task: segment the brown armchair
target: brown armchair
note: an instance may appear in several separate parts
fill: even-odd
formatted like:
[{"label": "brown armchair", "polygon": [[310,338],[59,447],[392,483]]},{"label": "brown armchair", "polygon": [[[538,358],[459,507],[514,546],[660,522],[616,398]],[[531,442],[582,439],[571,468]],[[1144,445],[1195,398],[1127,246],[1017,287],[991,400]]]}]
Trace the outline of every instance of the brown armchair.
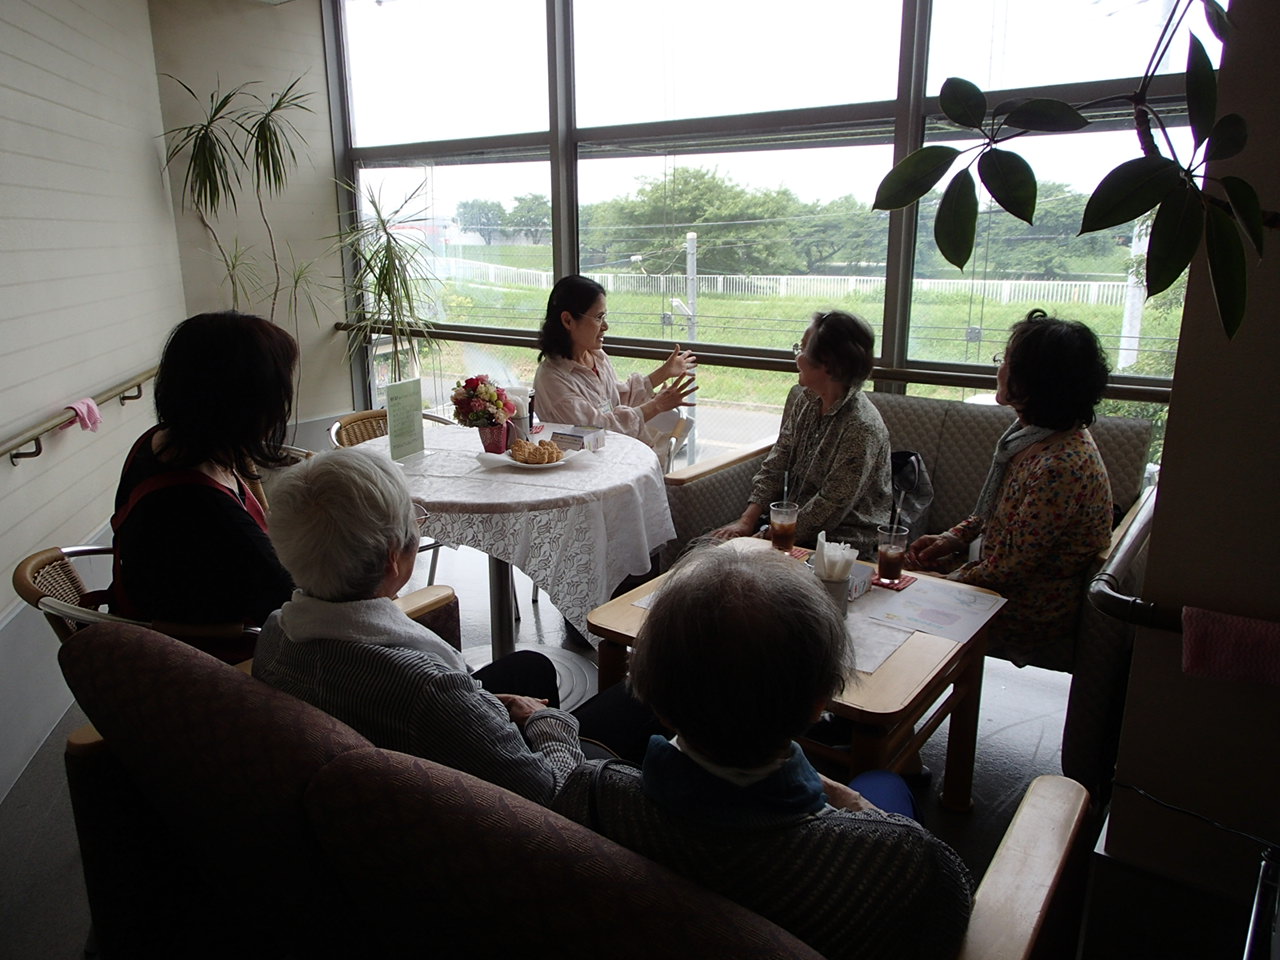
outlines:
[{"label": "brown armchair", "polygon": [[[817,954],[780,927],[545,809],[488,783],[427,761],[380,749],[327,715],[185,645],[144,628],[104,623],[78,632],[63,645],[58,657],[69,686],[103,737],[84,730],[68,742],[66,761],[93,919],[103,954],[138,957],[271,956],[497,956],[509,951],[564,957],[817,958]],[[1086,792],[1065,778],[1045,777],[1033,783],[977,893],[961,960],[1012,960],[1029,955],[1083,816]]]}]

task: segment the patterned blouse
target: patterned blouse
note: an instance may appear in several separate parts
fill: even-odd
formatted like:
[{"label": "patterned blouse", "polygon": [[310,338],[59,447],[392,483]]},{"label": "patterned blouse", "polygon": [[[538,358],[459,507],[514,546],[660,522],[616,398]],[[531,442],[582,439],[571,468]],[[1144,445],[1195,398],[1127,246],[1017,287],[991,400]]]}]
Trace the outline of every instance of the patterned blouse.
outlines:
[{"label": "patterned blouse", "polygon": [[991,624],[989,652],[1020,665],[1031,663],[1052,669],[1071,670],[1071,649],[1061,642],[1073,633],[1087,578],[1096,555],[1109,545],[1112,525],[1112,504],[1109,478],[1090,432],[1080,427],[1009,465],[1003,486],[988,522],[973,515],[948,531],[967,544],[984,533],[980,560],[967,562],[949,574],[949,578],[997,590],[1009,601]]},{"label": "patterned blouse", "polygon": [[819,532],[825,530],[829,539],[852,543],[866,559],[876,554],[877,525],[889,522],[891,501],[890,438],[879,412],[858,387],[850,388],[843,399],[824,415],[819,397],[797,385],[788,396],[779,437],[754,479],[749,502],[765,507],[783,497],[784,474],[789,474],[789,498],[800,504],[796,542],[812,548]]}]

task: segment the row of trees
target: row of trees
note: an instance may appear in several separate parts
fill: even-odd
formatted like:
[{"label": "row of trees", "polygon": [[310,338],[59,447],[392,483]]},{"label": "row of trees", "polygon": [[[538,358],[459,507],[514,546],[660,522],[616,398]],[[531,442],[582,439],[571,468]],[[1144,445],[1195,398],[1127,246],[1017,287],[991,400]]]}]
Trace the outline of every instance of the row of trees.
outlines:
[{"label": "row of trees", "polygon": [[462,229],[479,234],[486,245],[514,238],[522,239],[530,243],[550,243],[551,207],[549,198],[542,194],[527,194],[516,198],[512,209],[508,211],[500,202],[478,199],[460,202],[457,206],[456,215]]},{"label": "row of trees", "polygon": [[[804,203],[788,188],[745,188],[714,170],[678,166],[663,178],[641,178],[634,194],[580,207],[581,262],[584,270],[639,269],[652,274],[685,271],[686,232],[697,232],[699,273],[735,275],[855,274],[878,273],[886,259],[888,214],[847,195],[825,203]],[[991,204],[980,213],[977,250],[971,267],[992,276],[1020,279],[1059,279],[1083,272],[1123,272],[1130,238],[1128,229],[1076,237],[1087,197],[1058,183],[1041,183],[1035,225],[1029,225]],[[518,196],[510,212],[497,201],[469,200],[457,205],[460,227],[479,234],[487,244],[514,238],[536,244],[550,241],[551,208],[544,194]],[[918,277],[957,277],[958,271],[943,260],[933,243],[920,243]],[[921,236],[929,236],[941,194],[936,190],[920,200]]]}]

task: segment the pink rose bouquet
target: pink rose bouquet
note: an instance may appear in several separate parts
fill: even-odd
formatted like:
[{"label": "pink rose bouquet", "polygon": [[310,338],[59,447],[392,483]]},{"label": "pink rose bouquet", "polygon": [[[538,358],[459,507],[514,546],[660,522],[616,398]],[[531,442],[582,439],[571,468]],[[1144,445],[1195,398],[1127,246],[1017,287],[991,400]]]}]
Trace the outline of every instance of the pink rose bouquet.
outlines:
[{"label": "pink rose bouquet", "polygon": [[474,427],[501,426],[515,413],[515,406],[508,398],[504,390],[490,382],[488,375],[478,375],[457,382],[451,397],[454,407],[454,419],[463,426]]}]

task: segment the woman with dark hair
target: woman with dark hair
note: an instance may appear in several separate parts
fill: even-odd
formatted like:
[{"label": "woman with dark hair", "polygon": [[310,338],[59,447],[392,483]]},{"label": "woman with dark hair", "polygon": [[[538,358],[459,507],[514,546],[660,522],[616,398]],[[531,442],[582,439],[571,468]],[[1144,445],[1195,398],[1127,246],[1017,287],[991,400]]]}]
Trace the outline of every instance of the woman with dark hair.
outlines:
[{"label": "woman with dark hair", "polygon": [[797,543],[812,547],[819,532],[826,531],[828,538],[853,544],[866,557],[876,550],[877,525],[889,522],[891,499],[890,449],[888,432],[879,413],[860,390],[872,370],[874,335],[867,322],[849,313],[835,310],[817,313],[794,350],[800,379],[787,398],[779,437],[754,479],[749,502],[738,520],[711,533],[722,539],[755,534],[770,503],[786,498],[800,505],[796,530]]},{"label": "woman with dark hair", "polygon": [[[1018,416],[998,442],[991,467],[972,515],[945,533],[920,537],[908,548],[908,567],[948,573],[949,578],[994,589],[1009,599],[989,630],[989,651],[1020,665],[1029,664],[1070,671],[1069,653],[1061,642],[1073,632],[1087,573],[1095,556],[1111,542],[1112,506],[1109,477],[1088,428],[1106,385],[1109,368],[1095,333],[1081,323],[1053,318],[1036,308],[1013,327],[997,372],[997,402],[1014,408]],[[968,547],[981,533],[983,540],[979,559],[965,562]]]},{"label": "woman with dark hair", "polygon": [[157,424],[136,441],[126,460],[115,500],[112,611],[131,618],[193,624],[261,623],[290,597],[293,585],[268,540],[264,510],[240,479],[240,472],[284,463],[281,449],[292,408],[293,376],[298,354],[293,337],[264,318],[232,312],[194,315],[170,333],[154,384]]},{"label": "woman with dark hair", "polygon": [[645,425],[660,415],[691,404],[686,400],[696,389],[693,369],[696,359],[691,351],[682,351],[678,344],[663,364],[647,376],[634,372],[624,381],[619,380],[603,348],[604,333],[608,330],[605,289],[587,276],[569,275],[558,281],[551,291],[539,337],[540,355],[534,383],[538,414],[543,421],[604,427],[651,443],[659,436]]},{"label": "woman with dark hair", "polygon": [[875,770],[845,786],[819,776],[796,742],[853,672],[853,653],[843,618],[809,569],[777,551],[703,545],[680,560],[649,608],[631,659],[629,684],[634,696],[677,732],[672,740],[652,736],[641,769],[596,761],[582,765],[569,779],[554,806],[559,812],[772,920],[832,960],[868,960],[895,957],[944,958],[957,954],[971,910],[971,877],[958,855],[904,813],[914,808],[901,777]]}]

